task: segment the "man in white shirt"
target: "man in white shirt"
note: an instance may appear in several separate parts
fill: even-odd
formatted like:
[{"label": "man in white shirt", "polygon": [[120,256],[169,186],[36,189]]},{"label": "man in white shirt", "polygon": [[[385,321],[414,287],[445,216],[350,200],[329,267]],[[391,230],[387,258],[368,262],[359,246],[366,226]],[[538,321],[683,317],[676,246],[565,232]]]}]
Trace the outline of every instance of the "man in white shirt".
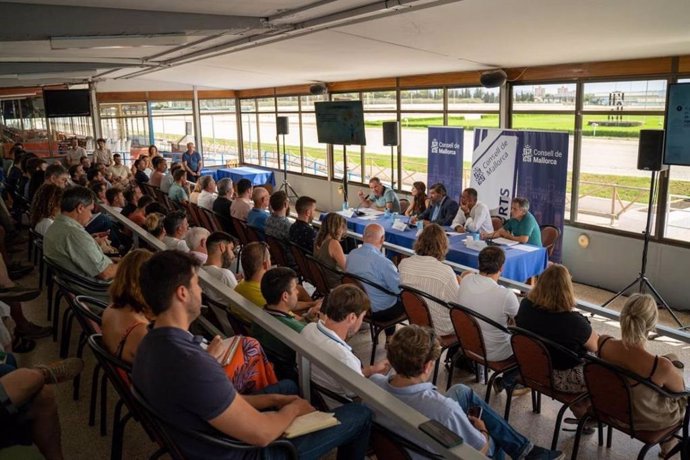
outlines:
[{"label": "man in white shirt", "polygon": [[231,217],[246,221],[249,213],[253,207],[254,203],[251,198],[253,193],[253,187],[251,182],[247,179],[242,179],[237,182],[237,198],[232,203],[230,210]]},{"label": "man in white shirt", "polygon": [[86,150],[78,145],[78,138],[74,137],[70,139],[70,145],[67,150],[65,158],[67,163],[67,167],[80,163],[82,157],[87,157]]},{"label": "man in white shirt", "polygon": [[[362,363],[354,354],[351,347],[345,341],[358,332],[366,313],[370,308],[370,302],[365,292],[352,284],[342,284],[333,289],[329,295],[326,306],[322,308],[325,318],[315,323],[311,323],[305,326],[301,333],[304,338],[311,342],[319,349],[328,353],[334,358],[349,367],[358,374],[367,377],[377,373],[386,374],[390,369],[388,361],[384,360],[371,366],[362,367]],[[352,396],[336,381],[316,365],[313,365],[311,378],[315,383],[336,393],[345,396]]]},{"label": "man in white shirt", "polygon": [[184,238],[186,244],[190,251],[190,254],[201,264],[206,263],[208,256],[206,244],[207,239],[210,234],[210,231],[203,227],[193,227],[188,230]]},{"label": "man in white shirt", "polygon": [[[232,289],[236,287],[238,283],[236,276],[230,269],[231,266],[236,257],[234,251],[236,245],[235,238],[224,232],[212,232],[206,240],[206,248],[208,255],[206,263],[202,268],[209,274],[220,281],[225,285]],[[212,289],[205,293],[212,299],[218,298],[222,302],[226,301],[216,295]]]},{"label": "man in white shirt", "polygon": [[113,181],[113,182],[128,183],[132,176],[132,173],[130,169],[122,163],[122,159],[120,154],[117,153],[113,155],[113,164],[109,168]]},{"label": "man in white shirt", "polygon": [[98,163],[103,164],[108,168],[113,162],[113,156],[111,150],[106,148],[106,140],[100,137],[97,141],[97,146],[94,152],[93,156],[94,164]]},{"label": "man in white shirt", "polygon": [[167,249],[178,250],[185,252],[189,252],[189,248],[184,240],[189,228],[188,222],[184,211],[175,211],[168,214],[164,219],[163,223],[166,233],[163,242],[166,245]]},{"label": "man in white shirt", "polygon": [[[469,309],[477,312],[505,327],[513,323],[513,318],[518,314],[519,304],[517,297],[511,290],[497,283],[505,262],[505,254],[501,248],[494,246],[490,246],[483,249],[478,255],[479,273],[471,273],[463,277],[458,290],[457,303]],[[482,321],[479,321],[486,349],[488,361],[501,361],[511,358],[513,354],[510,339],[511,335],[500,330]],[[516,371],[505,373],[502,379],[497,378],[494,386],[498,392],[506,385],[513,385],[518,373]]]},{"label": "man in white shirt", "polygon": [[462,193],[460,207],[451,225],[457,232],[493,232],[493,227],[490,214],[489,209],[484,203],[478,201],[478,195],[476,189],[472,188],[466,188]]},{"label": "man in white shirt", "polygon": [[202,189],[198,198],[197,202],[198,206],[209,210],[213,210],[213,204],[218,195],[216,192],[216,183],[212,176],[207,175],[200,178],[200,185]]}]

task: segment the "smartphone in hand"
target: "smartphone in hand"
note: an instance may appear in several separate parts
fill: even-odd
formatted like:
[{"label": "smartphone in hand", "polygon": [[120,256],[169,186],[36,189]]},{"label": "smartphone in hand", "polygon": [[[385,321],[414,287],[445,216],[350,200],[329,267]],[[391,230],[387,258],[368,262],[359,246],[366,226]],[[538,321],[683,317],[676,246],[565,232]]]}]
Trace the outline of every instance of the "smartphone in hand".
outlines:
[{"label": "smartphone in hand", "polygon": [[472,416],[480,420],[483,413],[483,410],[481,406],[471,406],[468,411],[468,415]]}]

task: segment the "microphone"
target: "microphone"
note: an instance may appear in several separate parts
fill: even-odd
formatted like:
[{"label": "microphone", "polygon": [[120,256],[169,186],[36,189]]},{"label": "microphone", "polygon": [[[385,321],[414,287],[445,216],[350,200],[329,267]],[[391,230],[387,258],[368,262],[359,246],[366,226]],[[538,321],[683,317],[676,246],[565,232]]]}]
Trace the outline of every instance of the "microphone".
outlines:
[{"label": "microphone", "polygon": [[354,215],[359,217],[365,215],[365,213],[359,210],[363,202],[361,200],[358,206],[357,206],[353,212]]}]

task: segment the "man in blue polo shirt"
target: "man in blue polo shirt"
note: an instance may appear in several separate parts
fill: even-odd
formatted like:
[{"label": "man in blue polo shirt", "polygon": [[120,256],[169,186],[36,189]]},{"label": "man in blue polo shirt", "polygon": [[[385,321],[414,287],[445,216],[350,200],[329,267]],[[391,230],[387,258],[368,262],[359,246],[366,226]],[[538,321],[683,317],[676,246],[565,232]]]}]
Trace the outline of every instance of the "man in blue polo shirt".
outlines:
[{"label": "man in blue polo shirt", "polygon": [[187,180],[194,182],[198,181],[202,167],[202,157],[198,152],[194,150],[195,146],[191,141],[187,145],[187,150],[182,156],[182,164],[187,174]]},{"label": "man in blue polo shirt", "polygon": [[529,202],[527,198],[515,197],[511,203],[511,219],[508,220],[501,229],[492,233],[488,232],[481,232],[482,239],[496,238],[500,237],[521,243],[525,243],[537,246],[542,246],[541,235],[541,231],[535,218],[529,211]]},{"label": "man in blue polo shirt", "polygon": [[[255,395],[241,395],[237,393],[218,361],[223,353],[220,339],[214,339],[205,351],[202,339],[192,335],[188,330],[191,323],[199,316],[201,307],[201,293],[197,273],[198,264],[193,257],[178,251],[163,251],[156,254],[141,267],[140,282],[145,286],[144,297],[156,318],[155,325],[140,344],[133,367],[133,383],[136,390],[153,408],[157,413],[171,424],[185,430],[203,431],[207,433],[215,431],[255,446],[264,446],[279,438],[296,417],[309,413],[314,410],[308,402],[296,396],[297,388],[291,381],[284,381]],[[340,425],[292,439],[300,457],[318,458],[338,446],[340,458],[363,459],[366,453],[370,428],[371,411],[360,404],[347,404],[334,410]],[[184,457],[190,459],[234,459],[259,458],[260,451],[239,451],[216,446],[180,432],[176,434],[175,440]],[[262,452],[265,458],[282,458],[281,453],[272,448]],[[272,393],[272,389],[278,390],[288,394]]]},{"label": "man in blue polo shirt", "polygon": [[361,201],[360,206],[365,207],[372,207],[381,210],[387,209],[392,212],[400,212],[400,203],[398,198],[394,191],[390,188],[385,186],[381,183],[380,179],[376,177],[372,177],[369,182],[369,186],[372,192],[371,194],[367,195],[362,191],[358,194]]},{"label": "man in blue polo shirt", "polygon": [[[350,252],[347,258],[346,271],[371,281],[394,293],[399,293],[400,276],[397,269],[391,260],[387,258],[381,251],[385,238],[385,230],[381,225],[373,223],[366,226],[363,235],[363,242],[362,246]],[[405,312],[398,296],[391,295],[376,288],[370,284],[362,283],[370,299],[372,311],[372,318],[378,321],[386,321],[395,319]],[[395,325],[385,330],[387,339],[395,333]]]}]

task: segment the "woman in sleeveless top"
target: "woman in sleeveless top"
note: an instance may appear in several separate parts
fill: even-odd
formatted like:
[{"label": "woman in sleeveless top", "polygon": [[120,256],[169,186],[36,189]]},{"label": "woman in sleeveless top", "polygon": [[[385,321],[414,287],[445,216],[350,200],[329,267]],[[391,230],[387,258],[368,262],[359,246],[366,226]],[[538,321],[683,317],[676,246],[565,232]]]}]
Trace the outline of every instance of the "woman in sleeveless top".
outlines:
[{"label": "woman in sleeveless top", "polygon": [[[683,379],[683,364],[677,360],[676,356],[671,354],[663,356],[654,355],[645,349],[648,333],[654,330],[658,319],[657,304],[651,295],[634,294],[627,301],[621,312],[620,319],[622,340],[618,340],[608,336],[602,336],[599,340],[598,354],[600,358],[644,377],[649,381],[672,392],[686,391]],[[631,382],[632,404],[632,413],[636,430],[660,430],[676,424],[684,418],[686,400],[668,398],[639,382]],[[662,445],[662,451],[668,451],[672,446]]]},{"label": "woman in sleeveless top", "polygon": [[429,202],[428,198],[426,194],[426,185],[420,181],[414,182],[411,190],[411,194],[413,198],[413,200],[411,204],[408,208],[405,213],[406,216],[416,216],[424,212],[429,206]]},{"label": "woman in sleeveless top", "polygon": [[[342,247],[340,241],[347,231],[347,222],[345,218],[337,213],[329,213],[323,222],[315,241],[314,256],[316,259],[328,267],[344,271],[346,266],[346,258]],[[330,288],[334,288],[340,284],[342,276],[331,270],[324,270],[327,282]]]},{"label": "woman in sleeveless top", "polygon": [[[139,282],[140,267],[153,255],[145,249],[136,249],[127,254],[119,264],[116,276],[109,290],[112,303],[103,313],[102,322],[103,338],[106,348],[117,357],[129,363],[133,362],[139,345],[148,332],[149,318],[149,310],[144,300]],[[247,337],[241,337],[240,345],[229,364],[224,367],[225,372],[237,391],[242,394],[253,393],[278,382],[272,366],[257,340]]]}]

